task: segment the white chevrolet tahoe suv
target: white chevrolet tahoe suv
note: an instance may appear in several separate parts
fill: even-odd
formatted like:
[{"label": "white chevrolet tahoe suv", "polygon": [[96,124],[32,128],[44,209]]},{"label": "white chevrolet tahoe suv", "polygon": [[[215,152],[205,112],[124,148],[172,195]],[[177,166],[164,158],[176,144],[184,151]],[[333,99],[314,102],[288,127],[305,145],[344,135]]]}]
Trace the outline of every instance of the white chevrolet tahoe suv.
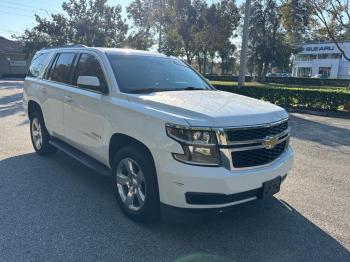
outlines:
[{"label": "white chevrolet tahoe suv", "polygon": [[130,218],[140,221],[153,219],[162,215],[164,219],[173,219],[179,216],[183,218],[221,211],[234,205],[257,199],[263,199],[278,192],[293,162],[293,151],[289,145],[290,131],[287,114],[284,109],[266,102],[235,94],[216,90],[198,73],[182,60],[174,57],[140,51],[103,48],[91,48],[79,45],[44,49],[35,54],[24,84],[23,104],[30,121],[30,134],[35,151],[40,155],[49,155],[60,149],[100,173],[112,175],[116,198],[121,208]]}]

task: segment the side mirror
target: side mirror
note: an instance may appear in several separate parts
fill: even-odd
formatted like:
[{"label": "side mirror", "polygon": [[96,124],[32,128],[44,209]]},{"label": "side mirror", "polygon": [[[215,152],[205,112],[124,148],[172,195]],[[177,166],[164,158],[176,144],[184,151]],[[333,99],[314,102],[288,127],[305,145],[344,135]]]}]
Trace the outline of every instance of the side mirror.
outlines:
[{"label": "side mirror", "polygon": [[77,80],[77,85],[82,87],[85,88],[90,88],[94,90],[98,90],[98,87],[100,87],[100,82],[98,78],[94,76],[79,76]]}]

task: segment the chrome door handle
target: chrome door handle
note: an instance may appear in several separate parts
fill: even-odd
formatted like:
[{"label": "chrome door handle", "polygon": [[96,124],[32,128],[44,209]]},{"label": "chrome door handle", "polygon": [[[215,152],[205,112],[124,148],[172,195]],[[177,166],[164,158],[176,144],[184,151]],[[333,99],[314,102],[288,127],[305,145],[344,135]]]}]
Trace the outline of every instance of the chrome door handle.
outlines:
[{"label": "chrome door handle", "polygon": [[64,96],[65,101],[68,102],[72,102],[73,100],[74,99],[70,96]]}]

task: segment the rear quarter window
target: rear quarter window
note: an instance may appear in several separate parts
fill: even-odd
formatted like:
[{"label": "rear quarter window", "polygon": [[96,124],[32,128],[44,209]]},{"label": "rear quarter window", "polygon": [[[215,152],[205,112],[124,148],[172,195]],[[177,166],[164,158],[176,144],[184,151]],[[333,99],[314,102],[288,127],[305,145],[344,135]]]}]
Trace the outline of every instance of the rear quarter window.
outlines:
[{"label": "rear quarter window", "polygon": [[43,72],[48,62],[50,55],[50,53],[38,53],[40,54],[36,54],[32,60],[31,64],[28,71],[27,76],[38,78]]}]

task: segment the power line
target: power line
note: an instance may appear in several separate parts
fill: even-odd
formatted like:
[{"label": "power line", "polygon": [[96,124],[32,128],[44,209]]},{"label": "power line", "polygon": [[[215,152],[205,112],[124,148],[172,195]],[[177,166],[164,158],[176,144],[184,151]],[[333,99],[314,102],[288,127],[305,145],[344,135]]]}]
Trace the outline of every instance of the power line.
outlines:
[{"label": "power line", "polygon": [[[16,10],[18,10],[22,12],[33,13],[39,12],[43,13],[43,12],[47,13],[45,11],[32,9],[28,10],[30,9],[19,8],[21,7],[16,7]],[[0,3],[0,7],[4,9],[10,9],[11,11],[15,8],[13,6],[5,5],[2,3]]]},{"label": "power line", "polygon": [[11,12],[0,10],[1,14],[2,13],[13,15],[16,15],[24,17],[34,18],[34,14],[33,16],[17,13],[15,12]]},{"label": "power line", "polygon": [[41,7],[40,5],[40,7],[38,6],[31,5],[19,3],[14,2],[6,0],[2,0],[3,3],[4,1],[4,3],[16,6],[25,7],[37,9],[53,12],[54,10]]},{"label": "power line", "polygon": [[41,4],[47,4],[47,0],[30,0]]},{"label": "power line", "polygon": [[46,12],[54,12],[54,10],[40,7],[26,4],[21,4],[8,1],[4,0],[1,1],[3,2],[10,5],[16,6],[17,9],[18,5],[20,7],[25,7],[37,9],[42,10]]}]

